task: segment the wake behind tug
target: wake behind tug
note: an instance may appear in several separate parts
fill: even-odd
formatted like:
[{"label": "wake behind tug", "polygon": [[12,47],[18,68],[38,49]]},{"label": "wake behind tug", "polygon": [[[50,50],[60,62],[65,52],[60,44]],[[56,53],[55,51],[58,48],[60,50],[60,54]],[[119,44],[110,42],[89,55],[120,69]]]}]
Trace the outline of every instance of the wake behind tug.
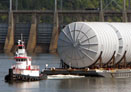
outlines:
[{"label": "wake behind tug", "polygon": [[16,52],[16,56],[14,58],[16,62],[14,65],[13,64],[9,70],[9,74],[5,76],[5,80],[8,81],[36,81],[44,79],[48,76],[45,75],[40,73],[40,71],[39,66],[35,65],[32,65],[31,62],[32,61],[31,57],[27,56],[26,50],[25,49],[24,42],[21,40],[23,39],[19,40],[18,39],[18,44],[17,46],[18,48]]}]

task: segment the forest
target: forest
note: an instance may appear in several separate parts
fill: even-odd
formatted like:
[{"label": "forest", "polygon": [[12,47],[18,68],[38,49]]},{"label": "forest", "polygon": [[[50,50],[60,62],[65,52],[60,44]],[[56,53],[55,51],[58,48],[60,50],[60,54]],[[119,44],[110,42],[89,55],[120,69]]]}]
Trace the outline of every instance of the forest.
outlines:
[{"label": "forest", "polygon": [[[54,7],[54,1],[56,0],[12,0],[13,2],[12,6],[15,11],[15,9],[22,10],[52,10]],[[93,8],[99,8],[100,6],[100,0],[57,0],[58,5],[58,9],[71,9],[75,10],[79,9],[80,11],[80,9]],[[103,2],[103,7],[108,5],[108,4],[110,5],[106,8],[109,9],[122,9],[123,0],[102,0]],[[11,0],[0,0],[0,10],[7,10],[9,7],[9,1]],[[130,8],[131,0],[126,0],[127,6],[127,8]]]},{"label": "forest", "polygon": [[[54,7],[54,1],[56,0],[12,0],[13,2],[12,6],[15,11],[15,9],[22,10],[52,10]],[[57,0],[58,4],[58,9],[71,9],[75,10],[79,9],[80,11],[80,9],[95,8],[99,8],[100,6],[100,0]],[[103,7],[108,5],[109,6],[105,9],[122,9],[123,0],[102,0],[103,2]],[[7,10],[9,7],[9,1],[11,0],[0,0],[0,10]],[[126,0],[127,6],[127,8],[130,8],[131,0]]]},{"label": "forest", "polygon": [[[100,0],[57,0],[57,6],[58,10],[100,10]],[[54,4],[55,0],[12,0],[12,9],[15,10],[54,10]],[[123,0],[102,0],[103,4],[103,9],[106,10],[122,11],[123,9]],[[10,0],[0,0],[0,10],[9,10],[9,6]],[[131,9],[131,0],[126,0],[126,6],[127,10]],[[7,16],[0,16],[0,20],[3,21],[7,19]],[[118,18],[115,18],[116,21],[122,21]],[[66,19],[67,21],[71,19]]]}]

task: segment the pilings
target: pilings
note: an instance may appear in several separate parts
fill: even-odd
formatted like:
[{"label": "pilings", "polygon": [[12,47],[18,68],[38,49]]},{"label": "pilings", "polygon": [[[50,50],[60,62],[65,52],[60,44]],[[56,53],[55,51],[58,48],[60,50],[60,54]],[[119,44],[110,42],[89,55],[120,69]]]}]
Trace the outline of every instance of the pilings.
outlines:
[{"label": "pilings", "polygon": [[5,42],[4,49],[5,54],[6,53],[10,53],[12,49],[12,48],[14,45],[14,21],[13,12],[11,10],[9,13],[9,18],[8,31]]},{"label": "pilings", "polygon": [[104,13],[103,8],[103,4],[102,0],[100,0],[100,8],[99,17],[99,21],[105,22],[104,21]]},{"label": "pilings", "polygon": [[127,20],[127,13],[126,4],[126,0],[123,0],[123,22],[127,22],[128,18]]},{"label": "pilings", "polygon": [[10,0],[10,5],[9,18],[8,27],[8,31],[5,42],[4,49],[5,54],[6,53],[10,53],[14,44],[14,19],[12,9],[12,0]]},{"label": "pilings", "polygon": [[57,4],[57,0],[55,0],[55,5],[54,18],[54,22],[53,29],[52,36],[50,44],[49,51],[51,54],[55,54],[57,51],[57,43],[59,30],[59,28],[58,24],[59,26],[58,21],[58,17]]},{"label": "pilings", "polygon": [[49,52],[52,53],[52,54],[57,52],[57,45],[58,35],[59,31],[58,33],[59,29],[58,24],[58,16],[57,14],[54,18],[54,24],[53,29],[52,36],[50,44]]},{"label": "pilings", "polygon": [[37,30],[36,32],[37,28],[37,21],[36,14],[32,15],[32,24],[31,25],[29,37],[27,45],[27,52],[29,53],[33,53],[35,50],[36,45],[37,41],[37,36],[36,38],[37,34]]}]

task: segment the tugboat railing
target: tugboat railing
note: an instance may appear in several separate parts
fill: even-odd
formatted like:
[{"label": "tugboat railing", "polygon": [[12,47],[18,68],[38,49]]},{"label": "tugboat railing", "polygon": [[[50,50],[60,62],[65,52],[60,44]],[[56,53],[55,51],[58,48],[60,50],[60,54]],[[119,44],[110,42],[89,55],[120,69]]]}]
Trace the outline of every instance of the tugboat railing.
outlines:
[{"label": "tugboat railing", "polygon": [[35,65],[33,65],[32,64],[31,69],[39,69],[39,66]]},{"label": "tugboat railing", "polygon": [[[34,70],[37,70],[40,69],[39,66],[36,65],[31,65],[31,67],[30,68]],[[21,69],[19,69],[17,65],[13,65],[11,67],[12,69],[14,68],[18,70],[21,70]],[[25,67],[25,69],[27,69],[27,67],[29,67],[29,66]],[[23,69],[22,70],[23,70]]]}]

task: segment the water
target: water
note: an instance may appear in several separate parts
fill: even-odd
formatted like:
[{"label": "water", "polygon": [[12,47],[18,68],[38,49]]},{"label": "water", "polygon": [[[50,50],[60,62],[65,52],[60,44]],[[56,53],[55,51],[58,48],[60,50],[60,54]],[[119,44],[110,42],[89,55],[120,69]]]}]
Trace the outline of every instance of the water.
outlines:
[{"label": "water", "polygon": [[[58,79],[44,80],[36,82],[19,82],[10,84],[5,82],[4,79],[4,77],[8,72],[9,67],[14,63],[13,58],[14,57],[8,57],[2,54],[0,56],[0,92],[131,92],[131,78],[121,78],[117,79],[113,78],[90,78],[92,77],[84,78],[80,78],[62,79]],[[35,64],[40,65],[41,69],[44,68],[45,68],[45,64],[49,63],[49,67],[59,67],[59,59],[57,56],[46,54],[42,54],[38,56],[33,56],[33,62],[31,63]]]}]

